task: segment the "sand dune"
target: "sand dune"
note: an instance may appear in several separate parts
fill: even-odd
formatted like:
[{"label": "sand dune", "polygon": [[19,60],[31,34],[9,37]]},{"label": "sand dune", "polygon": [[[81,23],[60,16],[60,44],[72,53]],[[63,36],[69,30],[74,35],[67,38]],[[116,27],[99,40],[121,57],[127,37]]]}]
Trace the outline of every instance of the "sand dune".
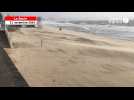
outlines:
[{"label": "sand dune", "polygon": [[23,28],[16,32],[12,32],[11,34],[12,49],[5,49],[8,54],[16,66],[19,71],[30,86],[134,86],[134,42],[130,41],[112,39],[107,37],[103,37],[97,36],[92,33],[87,34],[79,32],[75,32],[66,30],[59,31],[58,29],[46,26],[41,29]]}]

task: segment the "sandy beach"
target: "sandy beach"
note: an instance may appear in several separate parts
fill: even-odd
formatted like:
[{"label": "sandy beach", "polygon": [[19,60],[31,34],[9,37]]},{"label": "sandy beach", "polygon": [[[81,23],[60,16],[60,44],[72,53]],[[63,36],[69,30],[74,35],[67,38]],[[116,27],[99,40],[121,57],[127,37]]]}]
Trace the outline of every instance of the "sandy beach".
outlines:
[{"label": "sandy beach", "polygon": [[73,86],[80,86],[84,87],[91,86],[134,86],[134,42],[132,41],[118,40],[107,37],[98,36],[93,33],[85,34],[87,33],[77,32],[66,30],[59,31],[58,28],[54,28],[47,26],[42,27],[44,28],[22,28],[15,32],[10,32],[10,41],[12,45],[12,48],[5,48],[5,52],[6,51],[20,73],[31,87],[38,86],[36,87],[45,86],[53,86],[51,87],[60,86],[66,86],[64,87]]}]

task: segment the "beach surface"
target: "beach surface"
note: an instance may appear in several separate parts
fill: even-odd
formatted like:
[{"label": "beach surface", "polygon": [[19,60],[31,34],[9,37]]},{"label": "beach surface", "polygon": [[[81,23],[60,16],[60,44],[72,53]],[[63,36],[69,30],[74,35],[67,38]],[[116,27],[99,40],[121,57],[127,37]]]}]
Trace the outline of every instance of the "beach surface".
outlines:
[{"label": "beach surface", "polygon": [[107,37],[98,36],[93,33],[87,33],[77,32],[66,30],[59,30],[58,28],[54,28],[49,26],[45,26],[42,28],[22,28],[14,32],[9,32],[10,36],[11,48],[4,48],[8,55],[11,59],[20,73],[26,81],[30,87],[38,86],[36,87],[45,86],[55,87],[58,86],[62,86],[66,87],[71,86],[75,87],[80,86],[84,87],[91,86],[134,86],[134,42],[132,41],[120,40],[114,39]]}]

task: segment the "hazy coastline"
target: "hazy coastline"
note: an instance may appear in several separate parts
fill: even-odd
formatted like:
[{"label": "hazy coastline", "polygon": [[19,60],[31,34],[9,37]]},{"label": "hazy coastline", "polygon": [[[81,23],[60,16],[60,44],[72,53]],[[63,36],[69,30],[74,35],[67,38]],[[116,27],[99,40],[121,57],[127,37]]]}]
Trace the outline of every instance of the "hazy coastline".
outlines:
[{"label": "hazy coastline", "polygon": [[[93,33],[97,35],[103,36],[107,36],[113,38],[119,39],[123,39],[131,41],[133,41],[134,37],[134,26],[130,26],[116,25],[105,24],[103,25],[97,23],[95,24],[84,24],[81,20],[81,23],[74,23],[73,22],[73,21],[67,21],[68,22],[64,21],[66,22],[62,21],[64,22],[60,21],[59,22],[49,21],[51,22],[47,21],[49,22],[44,22],[44,24],[54,27],[59,28],[57,27],[62,27],[64,29],[70,30],[78,32],[91,33]],[[78,21],[74,21],[74,22],[77,22]],[[85,20],[84,22],[86,22]]]}]

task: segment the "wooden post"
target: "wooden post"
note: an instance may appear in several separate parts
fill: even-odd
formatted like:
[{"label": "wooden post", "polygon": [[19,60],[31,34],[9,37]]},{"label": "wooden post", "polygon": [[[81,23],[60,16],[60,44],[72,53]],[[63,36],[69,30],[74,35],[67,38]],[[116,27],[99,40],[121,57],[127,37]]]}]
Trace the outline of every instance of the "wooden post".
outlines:
[{"label": "wooden post", "polygon": [[41,49],[43,45],[43,40],[41,38]]}]

